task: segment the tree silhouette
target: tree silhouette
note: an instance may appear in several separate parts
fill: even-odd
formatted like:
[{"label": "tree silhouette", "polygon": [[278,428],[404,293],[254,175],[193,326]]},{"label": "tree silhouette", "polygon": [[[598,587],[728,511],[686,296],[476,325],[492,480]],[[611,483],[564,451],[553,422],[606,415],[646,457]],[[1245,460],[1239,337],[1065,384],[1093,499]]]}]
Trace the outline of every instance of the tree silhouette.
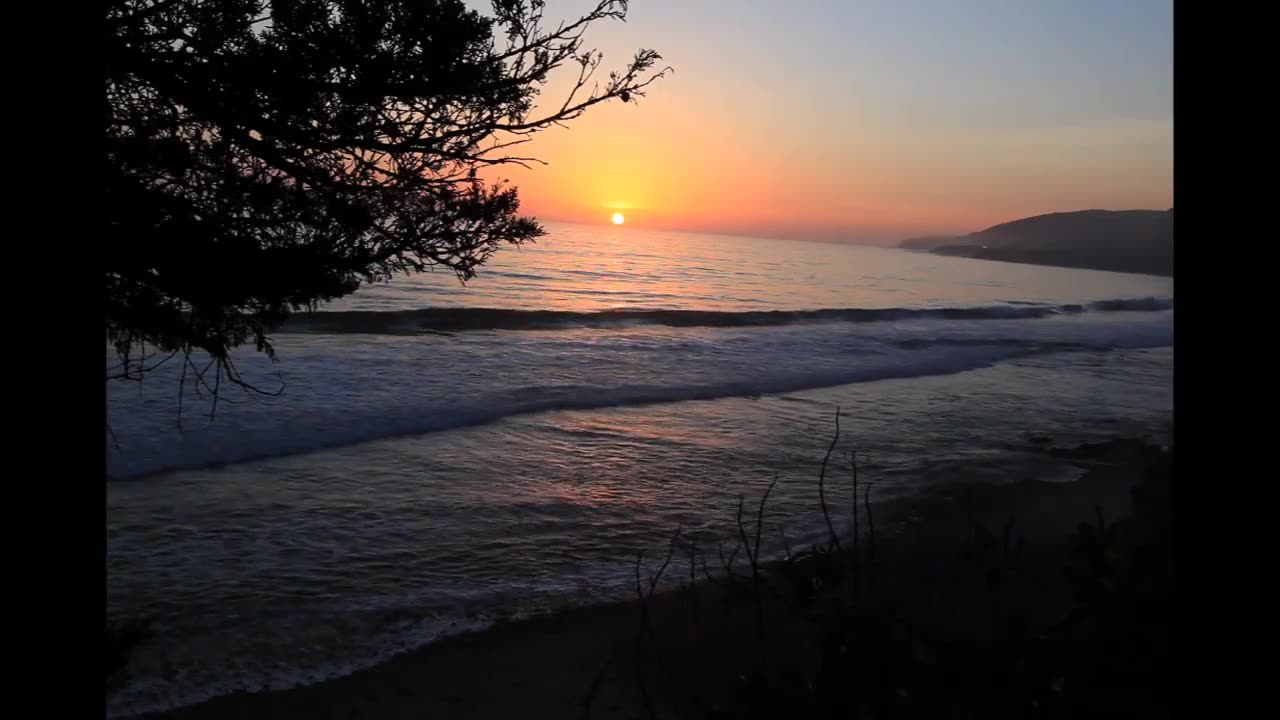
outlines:
[{"label": "tree silhouette", "polygon": [[[583,48],[583,34],[595,20],[625,19],[628,0],[601,0],[588,14],[550,29],[543,26],[544,0],[493,0],[491,17],[469,9],[459,0],[108,0],[106,30],[106,257],[107,335],[119,358],[107,379],[137,379],[177,355],[201,386],[214,392],[223,379],[254,390],[237,372],[228,353],[246,342],[275,359],[268,333],[291,314],[399,274],[446,268],[465,281],[505,242],[518,245],[545,234],[537,221],[520,215],[516,188],[476,176],[484,167],[539,162],[514,151],[535,133],[578,117],[591,106],[616,98],[631,102],[670,68],[655,70],[659,53],[640,49],[625,67],[596,80],[603,54]],[[577,78],[565,97],[551,104],[536,102],[551,73],[566,64]],[[210,357],[202,368],[191,361],[197,349]]]}]

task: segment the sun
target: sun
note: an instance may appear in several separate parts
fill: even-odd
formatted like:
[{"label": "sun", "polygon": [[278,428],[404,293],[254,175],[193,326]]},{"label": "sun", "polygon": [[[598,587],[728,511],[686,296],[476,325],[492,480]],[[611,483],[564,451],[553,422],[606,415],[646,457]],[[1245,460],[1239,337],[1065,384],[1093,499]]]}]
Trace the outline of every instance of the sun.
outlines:
[{"label": "sun", "polygon": [[622,213],[618,212],[613,214],[611,218],[613,224],[618,225],[624,224],[625,218]]}]

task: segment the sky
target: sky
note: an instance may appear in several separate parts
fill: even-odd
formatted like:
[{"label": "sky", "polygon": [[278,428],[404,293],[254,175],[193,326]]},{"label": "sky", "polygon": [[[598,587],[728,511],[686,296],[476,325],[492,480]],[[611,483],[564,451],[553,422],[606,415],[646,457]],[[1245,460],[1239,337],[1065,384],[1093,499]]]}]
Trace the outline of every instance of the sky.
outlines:
[{"label": "sky", "polygon": [[[500,175],[519,187],[524,211],[544,220],[605,223],[616,210],[625,213],[628,226],[888,244],[911,235],[965,233],[1028,215],[1084,209],[1166,209],[1172,206],[1172,1],[1135,0],[632,0],[627,22],[600,22],[587,33],[586,44],[604,52],[604,70],[622,67],[638,47],[654,48],[675,71],[637,103],[597,105],[565,128],[548,130],[520,150],[548,162],[531,170],[507,166]],[[594,0],[548,0],[548,24],[582,14]],[[547,83],[546,103],[563,100],[564,78]]]}]

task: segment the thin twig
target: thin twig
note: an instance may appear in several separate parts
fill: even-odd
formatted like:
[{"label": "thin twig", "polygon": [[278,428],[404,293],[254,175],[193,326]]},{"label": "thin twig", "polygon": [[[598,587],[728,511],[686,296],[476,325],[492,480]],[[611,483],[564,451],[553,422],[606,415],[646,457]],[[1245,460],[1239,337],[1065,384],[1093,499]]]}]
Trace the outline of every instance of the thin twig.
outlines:
[{"label": "thin twig", "polygon": [[785,559],[789,562],[793,560],[793,554],[784,530],[779,526],[778,530],[783,546],[785,554]]},{"label": "thin twig", "polygon": [[212,398],[212,404],[209,417],[211,421],[215,419],[216,411],[219,398],[219,392],[222,373],[222,365],[223,361],[219,360],[218,366],[215,372],[215,383]]},{"label": "thin twig", "polygon": [[874,522],[869,496],[872,484],[868,484],[864,491],[864,508],[867,520],[869,534],[868,535],[868,551],[869,561],[873,563],[877,562],[876,557],[876,547],[875,543],[876,539]]},{"label": "thin twig", "polygon": [[690,543],[689,566],[689,594],[691,604],[696,608],[697,604],[696,581],[696,555],[697,543],[696,539],[692,539]]},{"label": "thin twig", "polygon": [[714,582],[715,580],[710,574],[707,565],[705,555],[702,559],[702,571],[704,576],[708,582]]},{"label": "thin twig", "polygon": [[646,645],[645,641],[649,627],[649,602],[641,583],[640,574],[644,553],[644,549],[638,550],[635,566],[635,585],[637,594],[640,598],[641,610],[641,623],[636,636],[637,653],[636,674],[643,705],[651,719],[655,716],[653,710],[647,687],[645,670],[647,663]]},{"label": "thin twig", "polygon": [[731,581],[737,577],[732,568],[738,552],[742,547],[741,539],[736,545],[726,561],[723,550],[723,543],[718,544],[720,562],[726,575],[726,581]]},{"label": "thin twig", "polygon": [[177,421],[177,426],[180,436],[183,432],[183,403],[187,368],[190,364],[190,351],[188,350],[185,355],[182,368],[179,385]]},{"label": "thin twig", "polygon": [[588,689],[584,702],[583,714],[582,716],[584,720],[590,720],[591,716],[591,707],[595,697],[608,671],[616,659],[617,653],[617,648],[615,648],[606,659],[594,677]]},{"label": "thin twig", "polygon": [[764,509],[770,494],[778,482],[780,476],[776,474],[774,478],[767,488],[761,499],[758,507],[757,516],[754,553],[752,558],[753,564],[758,564],[760,557],[760,548]]},{"label": "thin twig", "polygon": [[[645,550],[643,548],[638,551],[634,567],[635,588],[637,595],[642,602],[645,601],[646,597],[640,580],[642,563]],[[642,612],[647,606],[642,604]]]},{"label": "thin twig", "polygon": [[832,523],[825,496],[825,472],[829,459],[837,444],[840,436],[840,408],[837,404],[835,419],[835,434],[824,456],[821,466],[818,486],[821,509],[829,531],[829,541],[837,550],[841,550],[839,540]]},{"label": "thin twig", "polygon": [[649,595],[651,598],[661,577],[665,572],[671,561],[678,541],[682,532],[682,526],[678,526],[670,542],[668,552],[665,557],[663,562],[655,575],[651,576],[650,582]]},{"label": "thin twig", "polygon": [[741,541],[747,548],[751,571],[758,645],[759,645],[760,662],[762,673],[768,666],[768,652],[767,635],[764,620],[759,561],[760,557],[759,549],[764,510],[768,498],[780,478],[776,474],[760,500],[757,512],[756,533],[754,550],[748,543],[742,518],[744,499],[740,498],[736,519]]},{"label": "thin twig", "polygon": [[850,557],[850,602],[860,595],[860,533],[857,506],[858,474],[857,461],[857,453],[856,448],[851,451],[852,488],[851,497],[851,507],[853,543],[852,553]]},{"label": "thin twig", "polygon": [[[867,520],[868,530],[868,573],[869,579],[873,569],[877,564],[876,556],[875,533],[874,522],[869,497],[871,486],[869,483],[864,490],[864,508]],[[879,587],[878,576],[876,580],[877,587]],[[872,581],[868,579],[868,585]]]},{"label": "thin twig", "polygon": [[655,716],[646,685],[644,681],[645,671],[650,655],[646,640],[653,630],[649,611],[649,606],[656,592],[657,586],[670,563],[682,532],[682,526],[678,526],[670,541],[667,554],[657,571],[649,580],[649,588],[647,594],[640,590],[639,575],[639,568],[643,555],[643,550],[637,555],[636,581],[642,604],[642,625],[638,639],[639,649],[641,654],[638,670],[641,676],[641,684],[642,700],[647,712],[651,718]]}]

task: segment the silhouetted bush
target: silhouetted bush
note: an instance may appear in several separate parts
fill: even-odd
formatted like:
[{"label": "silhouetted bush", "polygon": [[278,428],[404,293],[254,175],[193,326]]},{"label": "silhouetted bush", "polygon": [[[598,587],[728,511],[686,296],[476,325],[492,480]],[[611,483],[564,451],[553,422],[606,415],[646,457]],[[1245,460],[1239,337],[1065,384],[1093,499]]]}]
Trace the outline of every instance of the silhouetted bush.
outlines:
[{"label": "silhouetted bush", "polygon": [[[516,189],[477,174],[489,167],[539,162],[514,151],[536,132],[574,120],[592,106],[611,100],[634,101],[662,74],[655,51],[640,49],[623,68],[596,79],[603,55],[583,46],[583,34],[595,21],[625,19],[627,0],[601,0],[579,19],[544,28],[542,0],[495,0],[488,16],[457,0],[395,0],[380,2],[223,0],[108,0],[104,25],[106,207],[100,242],[106,267],[106,334],[121,359],[107,378],[134,379],[178,354],[185,361],[184,376],[215,395],[222,379],[248,387],[228,359],[232,348],[247,343],[272,356],[269,333],[292,312],[350,294],[362,284],[438,268],[466,279],[502,244],[520,244],[545,234],[536,220],[520,215]],[[538,98],[548,78],[564,65],[576,79],[560,102]],[[189,360],[193,349],[209,354],[210,366],[198,367]]]},{"label": "silhouetted bush", "polygon": [[[699,600],[661,614],[652,611],[657,583],[677,549],[677,534],[665,561],[646,585],[640,582],[641,558],[636,563],[637,590],[642,605],[635,678],[650,716],[719,718],[831,717],[868,718],[972,718],[1079,717],[1125,713],[1157,714],[1171,707],[1172,659],[1169,639],[1173,600],[1171,453],[1149,448],[1147,455],[1154,458],[1134,492],[1133,512],[1117,522],[1106,523],[1101,508],[1062,542],[1063,558],[1031,557],[1011,518],[997,531],[974,523],[969,546],[956,551],[934,548],[946,567],[932,576],[917,576],[875,556],[876,536],[869,492],[864,491],[862,509],[852,508],[862,532],[842,547],[833,530],[827,541],[769,564],[760,557],[759,539],[769,491],[758,501],[753,524],[738,509],[738,544],[727,557],[744,557],[750,575],[734,574],[732,559],[712,573],[703,562],[701,589],[685,586]],[[825,491],[818,496],[827,515]]]}]

